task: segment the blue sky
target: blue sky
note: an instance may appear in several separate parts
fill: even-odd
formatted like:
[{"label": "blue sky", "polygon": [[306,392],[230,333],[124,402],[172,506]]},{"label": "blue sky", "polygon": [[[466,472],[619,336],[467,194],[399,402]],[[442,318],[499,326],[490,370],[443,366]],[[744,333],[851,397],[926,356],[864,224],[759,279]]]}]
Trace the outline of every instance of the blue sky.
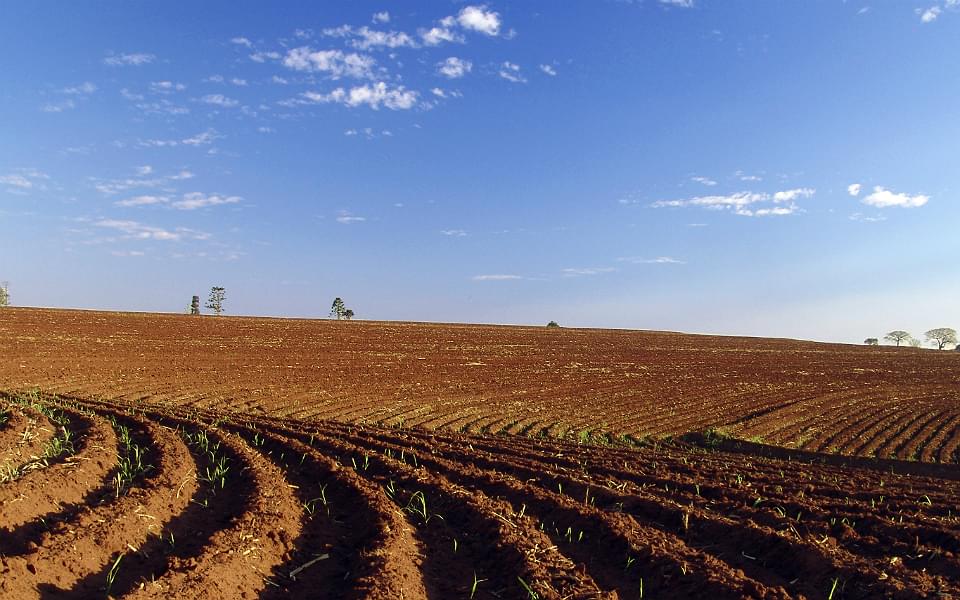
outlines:
[{"label": "blue sky", "polygon": [[0,25],[0,124],[0,279],[9,281],[13,304],[179,312],[214,285],[227,287],[227,313],[323,317],[337,295],[362,318],[562,325],[677,330],[857,342],[901,327],[917,335],[936,326],[960,327],[960,251],[957,159],[960,141],[960,1],[535,1],[523,2],[285,2],[176,2],[9,2]]}]

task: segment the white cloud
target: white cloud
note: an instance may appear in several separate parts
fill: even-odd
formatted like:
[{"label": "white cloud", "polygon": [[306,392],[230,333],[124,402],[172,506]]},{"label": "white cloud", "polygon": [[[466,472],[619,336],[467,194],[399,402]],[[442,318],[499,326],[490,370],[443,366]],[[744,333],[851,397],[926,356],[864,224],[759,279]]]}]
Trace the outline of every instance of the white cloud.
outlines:
[{"label": "white cloud", "polygon": [[193,192],[184,194],[183,199],[172,203],[171,206],[178,210],[194,210],[216,206],[230,204],[234,204],[240,202],[241,198],[237,196],[230,196],[208,195],[198,192]]},{"label": "white cloud", "polygon": [[266,126],[261,126],[257,128],[257,132],[267,134],[276,132],[276,129]]},{"label": "white cloud", "polygon": [[653,258],[649,258],[633,256],[634,257],[621,257],[616,260],[632,264],[686,264],[686,262],[669,256],[661,256]]},{"label": "white cloud", "polygon": [[514,83],[526,83],[527,79],[522,75],[520,66],[506,60],[501,66],[499,72],[500,77]]},{"label": "white cloud", "polygon": [[157,93],[168,93],[176,91],[182,91],[186,89],[186,85],[181,83],[169,81],[159,81],[150,83],[150,90]]},{"label": "white cloud", "polygon": [[110,55],[103,59],[104,64],[112,66],[139,66],[151,63],[156,59],[155,55],[144,53],[133,53],[131,54],[126,54]]},{"label": "white cloud", "polygon": [[353,215],[348,211],[340,211],[336,219],[337,223],[345,224],[349,225],[350,224],[363,222],[367,220],[365,217]]},{"label": "white cloud", "polygon": [[518,275],[506,274],[491,274],[487,275],[476,275],[472,277],[472,281],[500,281],[521,280],[525,278]]},{"label": "white cloud", "polygon": [[539,67],[541,71],[550,76],[556,76],[557,72],[555,68],[550,65],[544,64],[540,64]]},{"label": "white cloud", "polygon": [[249,48],[252,48],[253,46],[252,42],[248,38],[244,37],[235,37],[231,39],[231,43]]},{"label": "white cloud", "polygon": [[238,86],[247,86],[248,84],[247,80],[239,78],[232,78],[231,81],[232,84]]},{"label": "white cloud", "polygon": [[436,46],[444,42],[464,42],[463,36],[455,32],[448,26],[437,26],[426,30],[420,30],[419,33],[424,44],[431,46]]},{"label": "white cloud", "polygon": [[451,79],[461,78],[472,70],[473,65],[471,61],[454,57],[449,57],[443,61],[437,63],[437,69],[440,74]]},{"label": "white cloud", "polygon": [[911,208],[922,207],[930,200],[929,196],[923,195],[917,195],[911,196],[904,193],[895,193],[880,186],[876,186],[872,193],[863,198],[862,203],[871,206],[879,208],[896,207]]},{"label": "white cloud", "polygon": [[144,176],[149,175],[154,172],[153,166],[148,165],[144,165],[136,168],[136,173],[140,176]]},{"label": "white cloud", "polygon": [[921,21],[924,23],[930,23],[936,20],[940,16],[942,9],[938,6],[934,6],[927,9],[921,13]]},{"label": "white cloud", "polygon": [[689,179],[695,182],[700,183],[706,186],[713,186],[718,185],[716,181],[706,177],[700,176],[694,176]]},{"label": "white cloud", "polygon": [[269,51],[267,52],[257,52],[249,55],[249,58],[255,62],[259,63],[263,63],[269,60],[279,60],[282,55],[275,51]]},{"label": "white cloud", "polygon": [[375,110],[383,106],[393,110],[404,110],[412,108],[415,104],[419,95],[416,91],[408,90],[402,86],[390,86],[384,82],[378,82],[371,85],[366,84],[348,89],[337,88],[326,94],[322,93],[309,91],[303,93],[301,102],[310,103],[337,103],[352,107],[366,105]]},{"label": "white cloud", "polygon": [[[749,192],[745,191],[726,195],[699,196],[687,199],[656,201],[650,205],[655,208],[677,207],[698,207],[710,210],[727,210],[741,216],[759,217],[770,216],[783,216],[797,213],[802,210],[793,201],[802,198],[808,198],[814,195],[815,190],[808,188],[795,189],[777,192],[773,194]],[[764,206],[753,209],[753,205],[771,202],[778,206]]]},{"label": "white cloud", "polygon": [[682,8],[690,8],[694,7],[694,0],[659,0],[660,4],[670,6]]},{"label": "white cloud", "polygon": [[97,86],[91,82],[85,82],[76,86],[68,87],[61,90],[62,93],[70,95],[89,95],[93,93],[97,90]]},{"label": "white cloud", "polygon": [[461,229],[449,229],[447,230],[441,230],[441,234],[446,236],[453,237],[465,237],[468,235],[466,231]]},{"label": "white cloud", "polygon": [[815,194],[815,190],[811,188],[798,188],[789,190],[776,192],[773,197],[773,201],[776,203],[792,202],[801,198],[810,198]]},{"label": "white cloud", "polygon": [[225,108],[232,108],[238,106],[239,102],[236,100],[225,96],[221,94],[209,94],[204,96],[200,99],[203,103],[219,106]]},{"label": "white cloud", "polygon": [[161,204],[165,204],[169,202],[169,198],[164,196],[141,195],[115,202],[113,206],[122,207],[134,207],[147,206]]},{"label": "white cloud", "polygon": [[350,46],[363,50],[380,47],[387,48],[399,48],[404,47],[415,48],[419,46],[411,36],[404,32],[386,31],[373,30],[366,26],[355,28],[348,25],[344,25],[336,28],[329,28],[322,31],[325,36],[347,38]]},{"label": "white cloud", "polygon": [[862,189],[862,185],[858,183],[848,185],[847,190],[849,195],[855,197],[859,195]]},{"label": "white cloud", "polygon": [[6,185],[8,192],[16,194],[24,194],[28,190],[45,188],[43,181],[51,178],[43,172],[33,169],[17,169],[15,173],[11,173],[8,175],[0,175],[0,185]]},{"label": "white cloud", "polygon": [[599,268],[564,268],[562,271],[564,277],[572,277],[591,276],[614,272],[618,270],[613,267],[601,267]]},{"label": "white cloud", "polygon": [[365,78],[372,78],[376,62],[372,57],[355,53],[345,53],[340,50],[321,50],[317,51],[307,47],[300,47],[288,51],[283,60],[283,65],[291,69],[299,71],[327,73],[331,79],[338,79],[342,77]]},{"label": "white cloud", "polygon": [[388,11],[381,11],[373,14],[372,18],[372,22],[382,24],[390,22],[391,17]]},{"label": "white cloud", "polygon": [[208,129],[207,131],[182,140],[183,144],[194,146],[210,145],[217,139],[221,137],[214,129]]},{"label": "white cloud", "polygon": [[147,225],[134,221],[126,220],[102,219],[92,224],[98,227],[116,230],[125,234],[124,239],[131,239],[165,241],[179,241],[185,239],[205,240],[210,238],[210,234],[186,228],[179,227],[171,231],[166,229]]},{"label": "white cloud", "polygon": [[282,77],[274,75],[273,77],[272,75],[271,81],[276,84],[285,85],[289,83],[288,80]]},{"label": "white cloud", "polygon": [[175,180],[185,180],[192,179],[195,175],[188,170],[182,170],[177,173],[168,177],[168,179]]},{"label": "white cloud", "polygon": [[145,255],[144,251],[128,250],[127,251],[121,250],[113,251],[112,250],[111,255],[119,257],[141,257]]},{"label": "white cloud", "polygon": [[75,108],[76,104],[73,100],[67,99],[62,101],[44,104],[41,108],[42,112],[54,113],[58,113]]},{"label": "white cloud", "polygon": [[468,6],[462,9],[458,15],[457,22],[465,29],[476,31],[490,36],[494,36],[498,35],[501,25],[500,17],[497,12],[489,11],[485,5],[478,6]]}]

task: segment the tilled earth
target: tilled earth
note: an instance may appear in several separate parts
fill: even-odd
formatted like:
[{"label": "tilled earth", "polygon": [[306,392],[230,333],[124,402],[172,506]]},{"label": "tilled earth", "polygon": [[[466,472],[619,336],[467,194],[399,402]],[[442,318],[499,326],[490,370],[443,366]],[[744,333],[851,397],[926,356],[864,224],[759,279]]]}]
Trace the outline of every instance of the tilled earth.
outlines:
[{"label": "tilled earth", "polygon": [[0,312],[4,357],[0,365],[0,472],[0,597],[325,598],[960,598],[960,468],[956,463],[957,357],[947,353],[641,332],[211,318],[19,309]]}]

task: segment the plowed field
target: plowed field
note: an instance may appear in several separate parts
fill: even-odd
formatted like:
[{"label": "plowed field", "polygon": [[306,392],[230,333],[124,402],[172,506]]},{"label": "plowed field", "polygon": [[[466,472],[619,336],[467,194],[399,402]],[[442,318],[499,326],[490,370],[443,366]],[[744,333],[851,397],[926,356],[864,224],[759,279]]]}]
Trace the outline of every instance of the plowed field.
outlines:
[{"label": "plowed field", "polygon": [[325,598],[903,598],[960,597],[960,469],[957,464],[960,358],[954,353],[641,332],[190,317],[5,308],[1,313],[0,400],[0,597]]}]

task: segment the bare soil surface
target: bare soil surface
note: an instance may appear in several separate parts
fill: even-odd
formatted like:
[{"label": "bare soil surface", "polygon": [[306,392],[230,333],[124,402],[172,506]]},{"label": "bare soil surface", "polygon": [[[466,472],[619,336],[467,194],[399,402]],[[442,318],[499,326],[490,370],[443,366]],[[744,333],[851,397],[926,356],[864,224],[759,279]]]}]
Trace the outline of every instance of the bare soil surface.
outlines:
[{"label": "bare soil surface", "polygon": [[219,317],[12,308],[0,313],[0,333],[8,360],[0,361],[0,390],[41,389],[45,392],[239,413],[476,433],[509,433],[578,439],[679,435],[715,426],[736,437],[792,448],[842,454],[955,463],[960,456],[960,353],[956,352],[636,331]]},{"label": "bare soil surface", "polygon": [[[960,480],[957,390],[960,358],[952,353],[643,332],[218,318],[18,309],[1,311],[0,334],[10,352],[0,369],[0,456],[20,456],[26,427],[47,427],[51,434],[33,444],[51,456],[0,484],[0,598],[182,597],[197,598],[551,598],[960,598]],[[71,441],[64,453],[50,454],[51,443]]]}]

